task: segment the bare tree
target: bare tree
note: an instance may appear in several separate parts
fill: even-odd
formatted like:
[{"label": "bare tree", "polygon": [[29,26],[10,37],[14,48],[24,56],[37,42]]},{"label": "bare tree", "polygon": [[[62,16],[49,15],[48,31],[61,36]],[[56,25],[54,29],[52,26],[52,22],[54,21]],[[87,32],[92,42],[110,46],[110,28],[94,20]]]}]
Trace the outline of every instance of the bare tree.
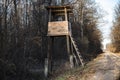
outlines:
[{"label": "bare tree", "polygon": [[111,34],[112,34],[111,39],[112,37],[112,43],[114,48],[115,48],[114,52],[119,52],[120,50],[120,22],[119,24],[120,20],[120,1],[116,6],[114,12],[115,10],[115,21],[113,22],[113,26]]},{"label": "bare tree", "polygon": [[87,51],[88,50],[89,53],[97,53],[95,54],[101,53],[102,49],[101,51],[101,40],[102,38],[100,30],[97,28],[98,21],[100,18],[100,12],[98,12],[98,8],[99,9],[96,3],[94,2],[96,1],[90,0],[77,0],[74,4],[75,21],[75,22],[79,22],[80,26],[79,24],[80,30],[81,40],[84,40],[80,43],[84,44],[83,46],[85,45],[89,47],[87,48],[89,49],[83,51]]}]

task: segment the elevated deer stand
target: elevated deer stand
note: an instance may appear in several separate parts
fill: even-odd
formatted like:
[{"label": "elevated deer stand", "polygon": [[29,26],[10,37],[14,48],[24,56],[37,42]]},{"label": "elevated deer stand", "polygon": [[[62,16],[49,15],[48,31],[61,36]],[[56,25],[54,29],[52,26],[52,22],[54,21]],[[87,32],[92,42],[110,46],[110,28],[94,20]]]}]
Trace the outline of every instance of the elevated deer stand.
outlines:
[{"label": "elevated deer stand", "polygon": [[[81,55],[80,54],[79,50],[72,36],[70,21],[69,23],[68,19],[70,14],[72,14],[72,8],[69,6],[48,6],[47,9],[49,12],[49,18],[48,27],[48,31],[47,35],[49,39],[48,42],[49,40],[48,45],[48,51],[47,58],[45,60],[45,76],[47,77],[49,72],[50,74],[52,71],[52,64],[51,66],[52,60],[52,55],[54,51],[54,37],[62,36],[66,36],[67,52],[69,56],[70,66],[72,68],[74,67],[73,58],[73,54],[77,65],[78,64],[80,63],[83,67],[84,65],[83,60]],[[76,54],[73,53],[73,47],[75,52],[76,50]]]},{"label": "elevated deer stand", "polygon": [[48,27],[48,31],[47,35],[49,38],[48,47],[48,51],[47,58],[45,60],[45,76],[47,77],[49,72],[50,74],[52,70],[51,59],[52,61],[52,56],[51,56],[54,51],[53,52],[54,48],[54,37],[61,36],[66,36],[67,42],[67,51],[69,56],[70,62],[70,67],[72,68],[74,66],[73,63],[73,56],[71,55],[70,46],[69,34],[71,27],[71,26],[68,20],[68,15],[72,14],[72,10],[70,6],[48,6],[47,9],[49,12],[49,18]]}]

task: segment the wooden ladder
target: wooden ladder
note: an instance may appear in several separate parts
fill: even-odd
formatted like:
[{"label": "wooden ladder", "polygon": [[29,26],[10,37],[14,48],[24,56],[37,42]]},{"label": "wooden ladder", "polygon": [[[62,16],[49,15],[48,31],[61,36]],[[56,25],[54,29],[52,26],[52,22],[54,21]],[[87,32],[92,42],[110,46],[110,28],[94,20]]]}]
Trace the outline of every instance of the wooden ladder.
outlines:
[{"label": "wooden ladder", "polygon": [[83,67],[84,65],[83,59],[79,50],[76,44],[74,39],[73,38],[71,34],[70,33],[70,38],[74,48],[76,52],[80,62]]}]

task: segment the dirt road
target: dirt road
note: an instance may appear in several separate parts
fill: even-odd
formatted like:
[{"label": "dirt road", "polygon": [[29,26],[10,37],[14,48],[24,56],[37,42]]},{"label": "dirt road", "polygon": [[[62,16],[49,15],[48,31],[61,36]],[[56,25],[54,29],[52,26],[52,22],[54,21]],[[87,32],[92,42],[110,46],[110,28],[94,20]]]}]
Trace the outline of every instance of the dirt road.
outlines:
[{"label": "dirt road", "polygon": [[63,76],[60,76],[54,80],[120,80],[120,53],[118,54],[113,53],[108,51],[107,51],[101,54],[96,58],[90,62],[86,65],[84,66],[86,67],[81,68],[81,67],[76,70],[71,71],[71,73],[67,72],[70,74],[63,74]]},{"label": "dirt road", "polygon": [[100,55],[95,59],[88,64],[87,66],[88,67],[84,69],[82,79],[79,80],[120,80],[119,77],[120,79],[119,75],[120,77],[120,55],[112,53],[108,51],[106,51],[106,52]]}]

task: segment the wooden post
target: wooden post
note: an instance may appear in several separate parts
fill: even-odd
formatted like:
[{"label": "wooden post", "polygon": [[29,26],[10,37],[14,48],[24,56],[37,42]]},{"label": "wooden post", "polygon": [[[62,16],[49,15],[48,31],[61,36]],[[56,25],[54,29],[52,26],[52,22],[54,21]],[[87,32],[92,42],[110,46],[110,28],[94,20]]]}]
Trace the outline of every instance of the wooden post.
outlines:
[{"label": "wooden post", "polygon": [[44,74],[47,79],[48,75],[48,58],[45,58],[45,62],[44,69]]},{"label": "wooden post", "polygon": [[47,58],[45,58],[45,64],[44,68],[45,66],[44,73],[45,77],[47,78],[49,74],[50,72],[51,74],[51,37],[48,37],[48,49]]},{"label": "wooden post", "polygon": [[67,14],[67,8],[66,7],[64,8],[65,12],[65,21],[68,21]]},{"label": "wooden post", "polygon": [[[44,73],[45,77],[47,78],[49,74],[49,72],[50,74],[52,69],[51,64],[52,57],[51,53],[52,55],[51,51],[52,53],[51,48],[52,44],[51,40],[51,37],[48,37],[48,49],[47,58],[45,58],[45,63],[44,68],[45,66]],[[51,20],[51,9],[49,9],[49,23]]]},{"label": "wooden post", "polygon": [[74,66],[73,59],[73,55],[71,54],[70,47],[70,40],[68,35],[66,36],[67,42],[67,51],[69,56],[70,66],[72,69]]},{"label": "wooden post", "polygon": [[74,67],[73,56],[74,55],[70,54],[70,68],[73,68]]},{"label": "wooden post", "polygon": [[[45,77],[47,78],[50,72],[51,74],[52,71],[52,51],[53,53],[52,46],[53,42],[52,37],[48,37],[48,49],[47,58],[45,58],[44,72]],[[51,20],[51,9],[49,9],[49,23]],[[52,41],[51,42],[51,40],[52,40]]]},{"label": "wooden post", "polygon": [[51,9],[49,9],[49,23],[51,20]]},{"label": "wooden post", "polygon": [[54,54],[54,37],[51,37],[52,41],[51,42],[51,49],[52,47],[51,51],[50,62],[50,73],[52,73],[53,67],[53,63],[52,54]]},{"label": "wooden post", "polygon": [[49,50],[48,55],[48,73],[51,73],[52,71],[51,72],[52,68],[52,63],[51,65],[52,61],[52,37],[50,37],[49,42],[49,48],[48,52]]},{"label": "wooden post", "polygon": [[[73,60],[73,55],[71,54],[70,47],[70,40],[68,35],[66,35],[67,43],[67,51],[69,56],[70,66],[72,69],[74,65]],[[68,21],[67,10],[66,6],[64,9],[65,13],[65,21]],[[68,27],[69,27],[69,26],[68,25]]]},{"label": "wooden post", "polygon": [[[69,40],[69,36],[67,34],[66,36],[67,42],[66,40],[67,44],[67,51],[70,56],[70,49]],[[67,18],[67,11],[66,7],[64,8],[65,14],[65,21],[69,20]]]},{"label": "wooden post", "polygon": [[66,36],[67,42],[67,51],[69,55],[70,53],[70,49],[69,40],[69,36]]}]

